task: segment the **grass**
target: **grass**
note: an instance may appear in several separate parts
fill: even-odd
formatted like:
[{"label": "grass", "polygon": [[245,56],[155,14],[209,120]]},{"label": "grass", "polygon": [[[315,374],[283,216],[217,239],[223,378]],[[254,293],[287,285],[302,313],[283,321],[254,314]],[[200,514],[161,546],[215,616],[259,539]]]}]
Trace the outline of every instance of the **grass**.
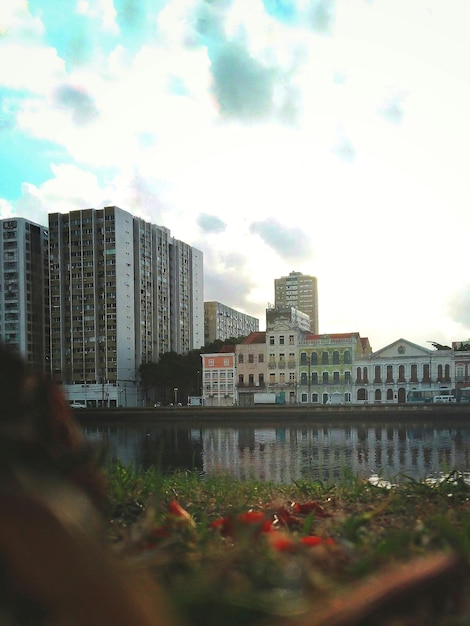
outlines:
[{"label": "grass", "polygon": [[[116,551],[126,558],[145,564],[166,591],[186,623],[191,626],[240,626],[264,623],[347,624],[437,624],[446,626],[470,623],[470,609],[467,571],[470,560],[470,486],[456,472],[435,484],[405,480],[392,487],[376,486],[348,475],[341,484],[333,486],[304,480],[287,485],[252,480],[241,482],[227,475],[202,477],[194,472],[178,472],[167,476],[152,470],[136,470],[116,462],[107,469],[111,507],[109,537]],[[406,583],[400,568],[435,554],[455,555],[458,565],[439,577],[427,575],[416,590]],[[380,617],[370,615],[362,621],[321,621],[321,611],[333,601],[350,605],[352,614],[361,597],[367,599],[373,588],[380,597]],[[384,604],[385,588],[377,590],[383,571],[395,575],[391,606]],[[404,602],[410,589],[413,593],[413,611]],[[428,598],[419,603],[416,598]]]}]

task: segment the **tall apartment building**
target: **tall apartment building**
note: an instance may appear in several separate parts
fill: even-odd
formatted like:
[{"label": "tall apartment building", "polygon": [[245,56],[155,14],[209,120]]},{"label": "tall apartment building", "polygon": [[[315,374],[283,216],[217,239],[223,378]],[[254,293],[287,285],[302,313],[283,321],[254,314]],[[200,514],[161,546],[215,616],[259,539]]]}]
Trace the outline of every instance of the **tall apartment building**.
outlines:
[{"label": "tall apartment building", "polygon": [[42,372],[48,372],[49,366],[48,263],[48,232],[46,228],[23,218],[17,217],[1,220],[0,253],[0,266],[1,270],[0,285],[0,340],[10,345],[26,359],[28,363]]},{"label": "tall apartment building", "polygon": [[[67,214],[49,214],[50,254],[51,355],[53,374],[63,381],[70,400],[85,403],[90,406],[136,406],[141,404],[137,370],[142,362],[157,361],[162,353],[174,350],[181,353],[200,346],[201,330],[193,320],[196,311],[198,320],[203,319],[202,288],[202,253],[174,240],[166,228],[148,223],[115,206],[73,211]],[[179,253],[184,246],[184,255]],[[193,287],[199,290],[193,294]]]},{"label": "tall apartment building", "polygon": [[236,338],[249,335],[250,333],[259,331],[259,320],[256,318],[238,311],[216,301],[204,302],[204,333],[205,345],[213,342],[218,339],[223,341],[232,337]]},{"label": "tall apartment building", "polygon": [[275,279],[275,307],[294,307],[307,314],[310,318],[310,329],[314,334],[318,333],[318,299],[317,278],[297,272],[292,272],[287,276]]}]

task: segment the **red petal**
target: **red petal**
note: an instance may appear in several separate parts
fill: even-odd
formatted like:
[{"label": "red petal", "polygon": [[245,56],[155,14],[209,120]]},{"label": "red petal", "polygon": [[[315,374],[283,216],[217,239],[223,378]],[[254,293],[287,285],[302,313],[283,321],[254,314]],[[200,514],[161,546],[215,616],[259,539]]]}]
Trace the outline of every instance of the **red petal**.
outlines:
[{"label": "red petal", "polygon": [[323,517],[330,516],[324,510],[316,501],[311,501],[306,503],[294,503],[293,508],[294,512],[301,514],[308,514],[315,510],[317,516]]}]

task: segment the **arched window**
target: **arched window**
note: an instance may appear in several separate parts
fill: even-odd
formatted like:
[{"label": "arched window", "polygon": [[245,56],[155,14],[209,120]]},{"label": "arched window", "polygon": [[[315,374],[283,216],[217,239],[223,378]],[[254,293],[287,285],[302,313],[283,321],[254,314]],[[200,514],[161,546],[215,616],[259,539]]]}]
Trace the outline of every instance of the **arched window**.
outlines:
[{"label": "arched window", "polygon": [[301,372],[300,377],[300,384],[302,385],[306,385],[307,383],[307,373],[305,372]]},{"label": "arched window", "polygon": [[451,365],[447,364],[445,366],[445,379],[446,381],[450,381],[450,366]]},{"label": "arched window", "polygon": [[381,367],[380,365],[376,365],[374,369],[374,383],[381,383]]},{"label": "arched window", "polygon": [[366,384],[368,384],[368,369],[369,368],[365,367],[363,369],[363,382]]},{"label": "arched window", "polygon": [[300,357],[300,365],[307,365],[307,353],[305,352],[301,352]]},{"label": "arched window", "polygon": [[398,378],[398,382],[405,382],[405,366],[403,365],[399,365]]},{"label": "arched window", "polygon": [[329,380],[329,377],[328,372],[323,372],[322,375],[322,380],[323,384],[328,384]]},{"label": "arched window", "polygon": [[386,395],[387,401],[392,401],[393,399],[393,389],[387,389],[387,397]]},{"label": "arched window", "polygon": [[365,388],[359,388],[357,392],[357,397],[358,401],[366,401],[368,396],[367,391]]},{"label": "arched window", "polygon": [[393,369],[392,365],[387,365],[386,372],[386,382],[389,383],[393,383]]},{"label": "arched window", "polygon": [[417,366],[416,364],[412,364],[411,367],[410,382],[415,383],[419,382],[418,381],[418,373]]},{"label": "arched window", "polygon": [[329,354],[327,351],[323,351],[322,354],[322,364],[324,365],[328,365],[329,361]]},{"label": "arched window", "polygon": [[438,371],[437,378],[438,382],[442,382],[443,380],[443,368],[441,364],[439,364],[438,367]]},{"label": "arched window", "polygon": [[430,382],[430,365],[428,364],[424,364],[423,367],[423,382]]},{"label": "arched window", "polygon": [[312,403],[318,403],[319,399],[319,397],[317,393],[312,393]]},{"label": "arched window", "polygon": [[311,377],[311,381],[313,385],[318,385],[318,372],[312,372]]},{"label": "arched window", "polygon": [[349,350],[345,350],[343,356],[345,365],[346,364],[351,364],[351,353]]},{"label": "arched window", "polygon": [[374,396],[374,400],[377,402],[380,402],[381,400],[381,390],[376,388]]},{"label": "arched window", "polygon": [[362,371],[360,367],[359,368],[358,366],[357,371],[356,383],[362,383]]},{"label": "arched window", "polygon": [[313,365],[317,365],[318,363],[318,353],[315,351],[313,351],[310,356],[311,356],[311,364]]},{"label": "arched window", "polygon": [[339,364],[339,351],[335,350],[333,353],[333,364]]}]

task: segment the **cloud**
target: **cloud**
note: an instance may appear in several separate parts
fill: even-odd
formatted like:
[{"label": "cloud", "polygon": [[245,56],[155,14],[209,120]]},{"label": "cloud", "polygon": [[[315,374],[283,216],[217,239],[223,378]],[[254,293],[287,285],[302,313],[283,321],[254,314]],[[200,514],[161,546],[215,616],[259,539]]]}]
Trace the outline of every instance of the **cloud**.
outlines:
[{"label": "cloud", "polygon": [[221,220],[218,216],[212,215],[206,213],[202,213],[198,216],[197,221],[198,225],[205,233],[209,234],[213,233],[214,234],[224,232],[227,226],[225,222]]},{"label": "cloud", "polygon": [[449,317],[455,322],[467,328],[470,333],[470,284],[466,285],[462,285],[461,289],[450,299],[447,306]]},{"label": "cloud", "polygon": [[326,34],[331,32],[334,21],[335,13],[334,15],[335,4],[334,0],[317,0],[312,2],[309,10],[310,24],[313,31],[319,33]]},{"label": "cloud", "polygon": [[239,44],[233,43],[226,43],[215,57],[212,63],[212,72],[214,80],[214,85],[213,89],[223,116],[230,117],[246,121],[260,119],[271,115],[273,100],[273,89],[276,72],[271,68],[264,66],[249,55],[246,49]]},{"label": "cloud", "polygon": [[340,130],[338,133],[338,137],[335,145],[333,151],[338,157],[347,162],[352,163],[355,159],[356,155],[356,151],[354,145],[344,131]]},{"label": "cloud", "polygon": [[250,292],[255,288],[256,284],[246,266],[246,260],[242,255],[234,253],[217,255],[210,251],[204,253],[204,300],[209,301],[218,301],[247,314],[256,316],[260,309],[259,302],[253,302],[250,298]]},{"label": "cloud", "polygon": [[383,103],[379,110],[380,115],[387,121],[391,123],[398,124],[402,122],[404,115],[404,103],[405,95],[402,93],[397,93],[388,97]]},{"label": "cloud", "polygon": [[286,260],[300,260],[308,256],[312,253],[310,240],[305,232],[298,228],[288,228],[275,219],[269,218],[263,221],[253,222],[250,227],[250,232],[259,235],[264,242],[271,248],[282,258]]},{"label": "cloud", "polygon": [[63,85],[56,89],[54,96],[55,101],[59,106],[69,110],[72,114],[73,121],[78,125],[83,125],[88,123],[98,117],[98,111],[94,100],[84,89],[68,85]]}]

